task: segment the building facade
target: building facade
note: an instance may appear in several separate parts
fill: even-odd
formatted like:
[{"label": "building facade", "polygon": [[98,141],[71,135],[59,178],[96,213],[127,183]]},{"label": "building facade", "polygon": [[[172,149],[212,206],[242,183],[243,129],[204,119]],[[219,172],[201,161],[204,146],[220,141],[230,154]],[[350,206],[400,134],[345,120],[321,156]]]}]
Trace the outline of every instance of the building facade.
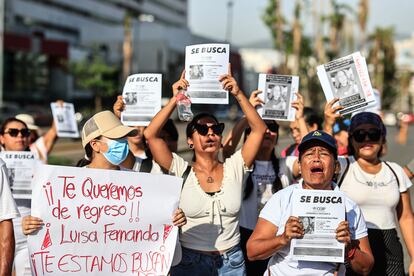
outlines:
[{"label": "building facade", "polygon": [[132,52],[131,63],[131,72],[154,72],[169,73],[174,79],[177,75],[178,62],[183,63],[185,45],[191,44],[192,38],[187,22],[187,0],[5,0],[4,52],[3,101],[17,101],[23,104],[30,103],[47,103],[58,98],[73,102],[90,99],[93,95],[76,87],[72,78],[68,72],[68,66],[70,62],[82,60],[90,54],[93,49],[98,49],[108,63],[114,65],[121,70],[123,60],[124,22],[127,16],[131,21]]}]

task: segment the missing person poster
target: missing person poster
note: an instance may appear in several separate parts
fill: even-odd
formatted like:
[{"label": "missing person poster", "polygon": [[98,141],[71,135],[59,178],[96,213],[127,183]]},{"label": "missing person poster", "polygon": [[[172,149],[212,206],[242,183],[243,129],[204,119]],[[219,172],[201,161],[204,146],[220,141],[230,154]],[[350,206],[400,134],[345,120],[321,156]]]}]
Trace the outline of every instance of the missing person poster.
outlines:
[{"label": "missing person poster", "polygon": [[44,223],[43,227],[33,235],[28,236],[28,242],[32,275],[168,275],[173,258],[177,238],[178,228],[172,225],[173,214],[178,205],[182,179],[168,175],[97,169],[44,165],[36,167],[33,180],[32,215],[41,218]]},{"label": "missing person poster", "polygon": [[32,192],[32,188],[31,184],[35,166],[38,161],[35,157],[34,153],[27,151],[0,151],[0,158],[5,162],[7,167],[10,185],[11,190],[14,198],[17,199],[31,199]]},{"label": "missing person poster", "polygon": [[305,233],[303,239],[291,239],[290,254],[294,260],[325,262],[336,262],[343,263],[345,251],[344,243],[336,241],[336,229],[341,221],[345,221],[345,199],[342,193],[337,191],[315,190],[299,189],[294,191],[292,198],[292,215],[298,217],[301,221],[303,225]]},{"label": "missing person poster", "polygon": [[188,81],[190,85],[187,91],[191,99],[192,103],[203,104],[228,104],[228,91],[222,89],[222,85],[219,80],[219,76],[223,75],[228,73],[229,56],[230,50],[229,44],[199,44],[199,45],[186,46],[185,65],[185,77]]},{"label": "missing person poster", "polygon": [[295,117],[296,109],[291,107],[291,102],[297,99],[296,93],[298,92],[299,80],[299,76],[293,76],[269,74],[259,74],[258,89],[263,92],[258,95],[263,101],[265,105],[258,107],[258,112],[263,119],[271,120],[290,121],[294,121]]},{"label": "missing person poster", "polygon": [[56,125],[57,135],[58,137],[75,138],[79,138],[79,132],[77,123],[75,118],[75,114],[74,105],[71,103],[65,103],[61,104],[53,102],[51,104],[51,108],[55,125]]},{"label": "missing person poster", "polygon": [[319,66],[317,68],[317,73],[327,101],[329,101],[335,98],[339,98],[339,103],[337,103],[345,108],[338,112],[343,115],[352,113],[358,110],[363,110],[370,107],[375,106],[376,102],[374,93],[371,84],[365,59],[359,52],[357,52],[352,54]]},{"label": "missing person poster", "polygon": [[124,86],[122,95],[125,104],[125,108],[121,115],[121,121],[124,125],[133,126],[147,126],[152,119],[161,108],[162,84],[162,74],[135,74],[128,77]]}]

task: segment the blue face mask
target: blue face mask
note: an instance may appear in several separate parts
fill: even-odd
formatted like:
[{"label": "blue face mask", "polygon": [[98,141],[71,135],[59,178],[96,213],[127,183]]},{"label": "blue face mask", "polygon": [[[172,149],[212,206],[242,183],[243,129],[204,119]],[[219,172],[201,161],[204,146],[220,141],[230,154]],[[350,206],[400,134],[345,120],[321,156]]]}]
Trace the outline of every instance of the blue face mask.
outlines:
[{"label": "blue face mask", "polygon": [[124,161],[127,158],[129,150],[128,141],[125,139],[121,139],[119,140],[111,140],[107,142],[108,147],[108,151],[103,153],[104,157],[112,164],[114,165],[118,165]]}]

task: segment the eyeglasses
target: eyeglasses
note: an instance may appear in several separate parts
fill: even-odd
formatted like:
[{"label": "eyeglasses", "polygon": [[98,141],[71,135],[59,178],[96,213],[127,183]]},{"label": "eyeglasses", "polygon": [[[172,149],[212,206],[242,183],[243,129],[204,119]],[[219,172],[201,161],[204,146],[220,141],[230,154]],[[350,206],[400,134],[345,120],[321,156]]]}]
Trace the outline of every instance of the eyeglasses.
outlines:
[{"label": "eyeglasses", "polygon": [[368,137],[369,141],[376,142],[377,142],[380,140],[381,136],[381,130],[376,128],[372,128],[367,130],[363,129],[359,129],[354,131],[352,135],[356,142],[361,143],[365,141],[366,137]]},{"label": "eyeglasses", "polygon": [[208,134],[209,129],[212,129],[213,133],[217,135],[221,135],[224,129],[224,123],[214,124],[210,126],[209,126],[205,124],[197,124],[197,122],[194,126],[194,128],[199,134],[204,136]]},{"label": "eyeglasses", "polygon": [[22,136],[23,137],[29,137],[30,135],[30,130],[27,128],[20,129],[12,128],[11,128],[7,130],[9,131],[4,132],[4,134],[8,134],[13,137],[17,137],[20,132]]}]

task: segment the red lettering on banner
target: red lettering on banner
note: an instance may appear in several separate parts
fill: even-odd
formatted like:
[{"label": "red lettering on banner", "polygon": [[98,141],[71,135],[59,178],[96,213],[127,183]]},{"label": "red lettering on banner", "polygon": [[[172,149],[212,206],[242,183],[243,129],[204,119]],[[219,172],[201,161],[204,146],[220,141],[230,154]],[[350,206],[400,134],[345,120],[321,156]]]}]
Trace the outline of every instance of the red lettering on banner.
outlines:
[{"label": "red lettering on banner", "polygon": [[133,229],[129,230],[117,229],[111,229],[114,223],[109,224],[105,224],[103,233],[104,237],[104,242],[105,244],[110,241],[114,241],[120,243],[127,241],[137,242],[144,241],[148,241],[155,242],[159,240],[159,232],[153,232],[152,228],[152,224],[149,224],[148,229],[145,231],[141,229]]},{"label": "red lettering on banner", "polygon": [[[152,272],[158,275],[164,272],[165,274],[168,267],[169,262],[170,264],[170,255],[168,254],[166,255],[160,252],[155,252],[151,251],[147,253],[135,252],[131,255],[132,259],[132,273],[138,273],[138,275],[149,275],[145,272]],[[143,272],[145,274],[139,274]]]},{"label": "red lettering on banner", "polygon": [[58,199],[58,203],[56,207],[53,207],[51,214],[55,217],[60,220],[63,219],[63,220],[68,219],[72,216],[71,215],[66,213],[68,212],[68,207],[62,207],[61,205],[61,201],[62,200]]},{"label": "red lettering on banner", "polygon": [[67,183],[67,178],[72,179],[75,177],[73,176],[58,176],[58,178],[63,178],[64,180],[63,187],[63,191],[62,196],[63,194],[63,198],[67,197],[70,199],[71,199],[75,198],[76,194],[71,192],[75,190],[75,186],[74,183],[71,182]]},{"label": "red lettering on banner", "polygon": [[119,216],[124,215],[126,214],[127,210],[126,206],[122,205],[118,206],[119,205],[107,205],[96,207],[98,206],[91,206],[83,204],[80,204],[82,205],[76,207],[77,213],[77,218],[79,219],[84,218],[91,221],[92,223],[97,224],[100,220],[102,216],[103,215],[115,217]]},{"label": "red lettering on banner", "polygon": [[126,202],[139,198],[143,196],[143,194],[141,186],[136,186],[130,185],[129,187],[125,186],[119,186],[115,184],[111,183],[98,184],[94,184],[92,179],[89,177],[84,180],[82,184],[82,192],[83,196],[92,199],[90,200],[101,198],[118,200]]},{"label": "red lettering on banner", "polygon": [[75,230],[69,230],[65,232],[65,226],[63,223],[61,226],[61,239],[60,244],[79,243],[83,244],[88,243],[98,243],[98,235],[97,231],[91,231],[91,232]]},{"label": "red lettering on banner", "polygon": [[83,255],[76,255],[68,254],[64,255],[59,259],[58,264],[58,269],[62,272],[80,272],[80,271],[89,273],[90,272],[101,272],[107,270],[114,272],[124,273],[128,271],[128,266],[125,260],[126,254],[124,253],[113,253],[108,257],[101,256]]}]

